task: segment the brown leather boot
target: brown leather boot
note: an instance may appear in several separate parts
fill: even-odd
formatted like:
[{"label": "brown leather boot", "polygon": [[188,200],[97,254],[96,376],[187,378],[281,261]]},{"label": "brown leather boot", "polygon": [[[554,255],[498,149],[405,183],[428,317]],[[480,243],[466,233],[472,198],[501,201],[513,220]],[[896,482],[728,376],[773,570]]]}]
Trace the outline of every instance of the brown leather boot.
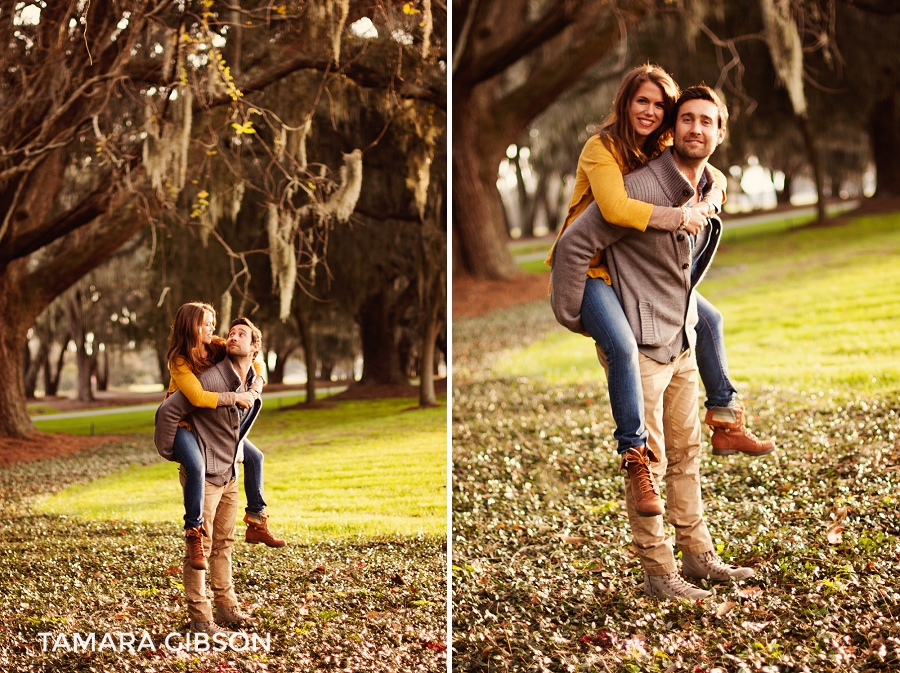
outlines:
[{"label": "brown leather boot", "polygon": [[658,459],[647,446],[630,449],[623,454],[621,468],[627,470],[631,480],[631,488],[636,511],[641,517],[648,517],[659,516],[663,514],[663,506],[659,490],[654,481],[650,468],[650,463],[659,463]]},{"label": "brown leather boot", "polygon": [[203,548],[203,538],[208,536],[205,530],[202,526],[186,529],[185,538],[189,560],[189,564],[196,570],[204,570],[208,569],[208,565]]},{"label": "brown leather boot", "polygon": [[245,542],[252,544],[263,543],[270,547],[277,548],[284,547],[286,544],[285,540],[274,537],[269,530],[267,525],[268,515],[264,513],[257,513],[247,512],[243,520],[248,526],[245,536]]},{"label": "brown leather boot", "polygon": [[752,456],[760,456],[770,453],[776,448],[773,440],[760,440],[745,426],[744,415],[744,408],[742,403],[735,401],[729,407],[714,407],[707,410],[705,421],[712,431],[711,441],[713,455],[730,455],[739,452]]}]

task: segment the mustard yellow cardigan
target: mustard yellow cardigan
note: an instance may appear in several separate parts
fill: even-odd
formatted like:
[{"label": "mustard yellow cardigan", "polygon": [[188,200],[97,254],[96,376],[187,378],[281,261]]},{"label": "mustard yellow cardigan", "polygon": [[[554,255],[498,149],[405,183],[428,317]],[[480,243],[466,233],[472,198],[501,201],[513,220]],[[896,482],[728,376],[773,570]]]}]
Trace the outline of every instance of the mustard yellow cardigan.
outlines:
[{"label": "mustard yellow cardigan", "polygon": [[[174,360],[174,366],[170,365],[169,370],[171,377],[167,396],[180,389],[191,404],[196,407],[209,408],[217,408],[219,401],[220,393],[213,392],[204,390],[196,375],[192,370],[184,358],[179,356]],[[262,381],[263,375],[263,370],[261,361],[255,360],[253,364],[254,370]]]},{"label": "mustard yellow cardigan", "polygon": [[[615,156],[606,147],[599,136],[595,134],[587,141],[579,158],[573,195],[570,202],[566,218],[557,236],[557,240],[566,228],[595,200],[605,220],[611,224],[645,231],[652,220],[655,229],[675,230],[681,223],[682,213],[680,208],[656,206],[627,197],[622,170]],[[722,173],[709,165],[716,186],[721,193],[711,195],[716,202],[725,200],[726,178]],[[592,278],[602,278],[610,283],[607,270],[600,262],[599,252],[591,261],[588,276]],[[552,266],[553,247],[544,262]]]}]

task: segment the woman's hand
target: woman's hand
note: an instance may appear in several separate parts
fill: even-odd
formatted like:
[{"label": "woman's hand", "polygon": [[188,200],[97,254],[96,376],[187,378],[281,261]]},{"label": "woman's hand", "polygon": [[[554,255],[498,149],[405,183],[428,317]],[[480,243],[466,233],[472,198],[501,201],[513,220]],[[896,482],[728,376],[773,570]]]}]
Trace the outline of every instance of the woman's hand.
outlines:
[{"label": "woman's hand", "polygon": [[701,202],[690,207],[690,217],[684,228],[690,234],[695,235],[706,226],[709,215],[709,204],[705,202]]},{"label": "woman's hand", "polygon": [[236,393],[235,400],[235,404],[239,407],[246,409],[250,409],[253,405],[254,398],[251,394],[246,392]]}]

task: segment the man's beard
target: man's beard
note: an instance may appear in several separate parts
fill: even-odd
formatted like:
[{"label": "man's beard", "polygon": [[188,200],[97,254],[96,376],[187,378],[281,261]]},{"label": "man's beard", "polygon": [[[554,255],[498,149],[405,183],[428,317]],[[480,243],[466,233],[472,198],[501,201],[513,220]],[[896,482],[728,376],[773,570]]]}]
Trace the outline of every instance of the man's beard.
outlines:
[{"label": "man's beard", "polygon": [[704,141],[702,145],[696,146],[687,146],[685,141],[676,142],[674,148],[678,155],[684,159],[694,161],[707,159],[712,153],[712,148]]}]

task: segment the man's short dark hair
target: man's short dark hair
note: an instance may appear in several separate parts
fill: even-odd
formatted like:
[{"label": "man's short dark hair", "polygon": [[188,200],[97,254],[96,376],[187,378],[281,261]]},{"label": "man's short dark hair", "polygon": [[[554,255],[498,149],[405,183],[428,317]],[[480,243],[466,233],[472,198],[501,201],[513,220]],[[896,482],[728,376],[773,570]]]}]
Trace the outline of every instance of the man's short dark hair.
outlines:
[{"label": "man's short dark hair", "polygon": [[251,345],[256,345],[260,351],[261,349],[261,330],[257,327],[247,318],[243,316],[240,316],[231,321],[229,331],[238,325],[243,325],[249,328],[251,332]]},{"label": "man's short dark hair", "polygon": [[682,104],[690,100],[705,100],[715,104],[718,111],[718,128],[722,129],[726,127],[728,118],[728,112],[727,108],[715,91],[704,83],[684,90],[675,105],[674,110],[674,117],[677,121]]}]

